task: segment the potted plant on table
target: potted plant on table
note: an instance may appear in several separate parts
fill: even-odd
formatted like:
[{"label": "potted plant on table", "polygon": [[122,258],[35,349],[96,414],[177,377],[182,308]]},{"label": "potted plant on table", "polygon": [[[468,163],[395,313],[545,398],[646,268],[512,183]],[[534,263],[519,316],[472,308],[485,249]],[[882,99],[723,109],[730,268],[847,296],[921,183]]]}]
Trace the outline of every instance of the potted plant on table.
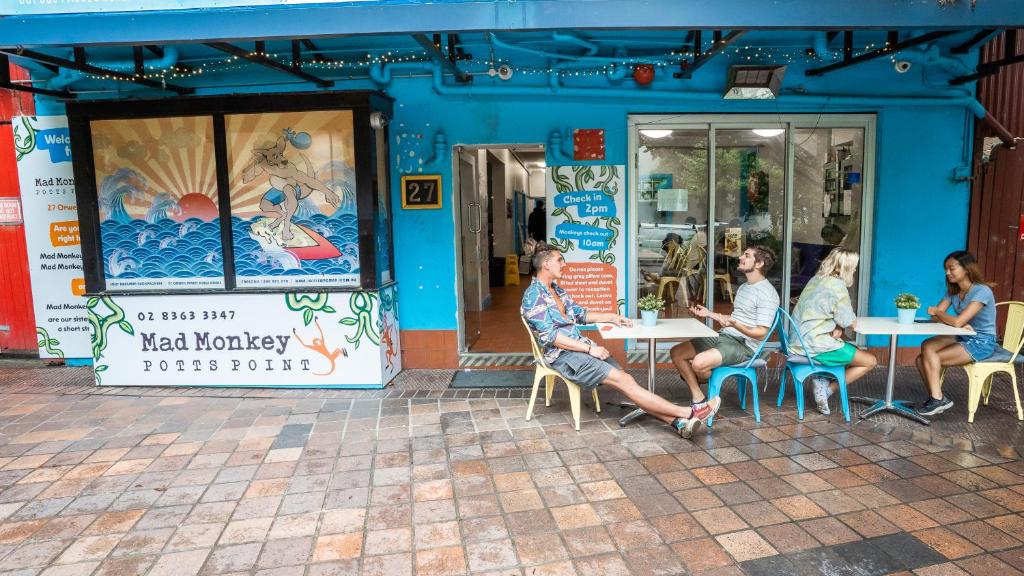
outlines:
[{"label": "potted plant on table", "polygon": [[657,322],[658,312],[664,308],[664,302],[658,295],[650,294],[639,298],[638,305],[641,315],[641,324],[644,326],[655,326]]},{"label": "potted plant on table", "polygon": [[910,293],[899,293],[895,299],[895,303],[897,310],[897,321],[901,324],[913,324],[917,311],[921,306],[918,297]]}]

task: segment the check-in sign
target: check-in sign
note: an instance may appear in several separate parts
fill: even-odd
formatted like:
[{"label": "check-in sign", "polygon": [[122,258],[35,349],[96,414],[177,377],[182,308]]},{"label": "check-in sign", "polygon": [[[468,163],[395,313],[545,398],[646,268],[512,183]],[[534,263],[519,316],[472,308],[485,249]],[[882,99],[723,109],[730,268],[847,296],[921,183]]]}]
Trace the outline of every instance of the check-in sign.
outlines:
[{"label": "check-in sign", "polygon": [[20,198],[14,197],[4,197],[0,199],[0,225],[19,225],[23,223],[23,216]]}]

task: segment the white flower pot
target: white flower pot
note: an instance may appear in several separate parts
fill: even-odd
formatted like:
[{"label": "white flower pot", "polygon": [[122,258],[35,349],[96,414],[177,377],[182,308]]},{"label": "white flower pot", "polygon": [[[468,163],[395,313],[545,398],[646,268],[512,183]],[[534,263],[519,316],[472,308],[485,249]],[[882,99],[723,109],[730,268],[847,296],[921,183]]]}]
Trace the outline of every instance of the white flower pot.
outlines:
[{"label": "white flower pot", "polygon": [[658,310],[641,310],[641,325],[651,327],[649,326],[654,326],[657,324]]},{"label": "white flower pot", "polygon": [[898,313],[897,319],[898,323],[903,324],[913,324],[916,316],[917,309],[913,309],[897,308],[897,315]]}]

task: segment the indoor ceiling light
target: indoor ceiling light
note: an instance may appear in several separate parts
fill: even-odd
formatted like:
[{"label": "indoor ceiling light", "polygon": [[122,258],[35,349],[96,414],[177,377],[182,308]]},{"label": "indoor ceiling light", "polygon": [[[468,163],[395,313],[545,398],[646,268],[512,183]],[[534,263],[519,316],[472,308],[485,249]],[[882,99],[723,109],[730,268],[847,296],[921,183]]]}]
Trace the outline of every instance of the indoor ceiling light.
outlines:
[{"label": "indoor ceiling light", "polygon": [[781,86],[786,66],[742,66],[738,65],[729,67],[726,90],[722,98],[729,99],[773,99],[777,97]]},{"label": "indoor ceiling light", "polygon": [[786,131],[783,129],[753,129],[752,132],[758,136],[766,138],[774,137],[784,133]]},{"label": "indoor ceiling light", "polygon": [[672,130],[641,130],[641,135],[651,138],[658,139],[664,138],[669,136],[672,134]]}]

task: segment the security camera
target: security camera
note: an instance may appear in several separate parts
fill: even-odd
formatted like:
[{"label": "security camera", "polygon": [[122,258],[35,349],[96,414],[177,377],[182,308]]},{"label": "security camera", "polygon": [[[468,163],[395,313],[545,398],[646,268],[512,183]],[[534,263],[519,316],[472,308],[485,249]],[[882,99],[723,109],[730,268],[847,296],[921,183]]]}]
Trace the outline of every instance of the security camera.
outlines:
[{"label": "security camera", "polygon": [[899,60],[894,62],[894,68],[896,72],[902,74],[908,72],[911,68],[913,64],[909,61],[903,60]]},{"label": "security camera", "polygon": [[512,77],[513,73],[513,69],[508,65],[503,64],[498,67],[497,72],[497,76],[502,80],[508,80]]},{"label": "security camera", "polygon": [[379,111],[373,111],[370,116],[370,124],[372,129],[378,130],[384,128],[388,124],[388,120],[387,116],[383,113]]}]

